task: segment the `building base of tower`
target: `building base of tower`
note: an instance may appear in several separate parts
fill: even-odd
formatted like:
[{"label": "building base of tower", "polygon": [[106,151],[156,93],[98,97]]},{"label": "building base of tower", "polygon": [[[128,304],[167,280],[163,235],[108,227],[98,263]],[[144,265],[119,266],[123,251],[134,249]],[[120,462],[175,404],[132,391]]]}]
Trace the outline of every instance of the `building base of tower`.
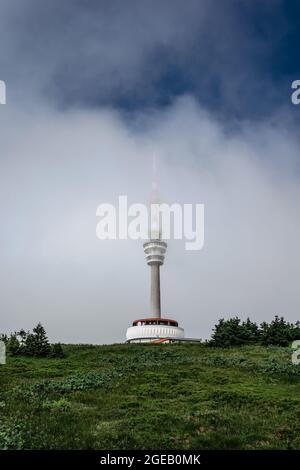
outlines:
[{"label": "building base of tower", "polygon": [[132,326],[127,329],[126,338],[126,342],[150,342],[154,343],[159,342],[169,342],[178,340],[182,340],[184,337],[184,332],[183,328],[179,327],[177,322],[174,320],[163,318],[143,318],[145,319],[135,320],[132,325]]}]

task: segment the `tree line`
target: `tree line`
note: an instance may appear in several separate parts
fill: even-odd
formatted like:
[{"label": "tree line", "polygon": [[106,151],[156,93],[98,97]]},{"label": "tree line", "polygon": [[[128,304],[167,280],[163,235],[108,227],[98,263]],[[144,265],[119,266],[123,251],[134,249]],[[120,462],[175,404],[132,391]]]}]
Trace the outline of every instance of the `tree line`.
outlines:
[{"label": "tree line", "polygon": [[222,347],[236,346],[243,345],[260,344],[266,346],[272,345],[286,347],[296,340],[300,340],[300,323],[298,320],[295,324],[287,322],[283,317],[276,316],[270,323],[264,322],[259,325],[247,318],[247,321],[241,321],[237,316],[226,320],[222,318],[215,326],[211,338],[208,342],[209,346]]},{"label": "tree line", "polygon": [[[300,340],[300,322],[292,323],[287,322],[283,317],[276,316],[270,323],[264,322],[259,325],[248,318],[245,322],[236,316],[226,320],[221,318],[215,326],[210,340],[205,343],[209,346],[216,347],[224,347],[260,344],[264,346],[280,346],[285,347],[290,346],[293,341]],[[60,343],[50,344],[43,326],[39,322],[32,332],[23,330],[6,335],[7,334],[0,334],[0,340],[4,341],[6,348],[8,354],[12,356],[47,357],[64,357],[65,355],[62,345]]]},{"label": "tree line", "polygon": [[1,334],[0,336],[0,340],[4,341],[7,353],[12,356],[17,356],[19,355],[33,357],[64,357],[64,352],[61,343],[50,344],[43,326],[39,322],[36,327],[31,331],[33,332],[22,330],[9,334],[11,335]]}]

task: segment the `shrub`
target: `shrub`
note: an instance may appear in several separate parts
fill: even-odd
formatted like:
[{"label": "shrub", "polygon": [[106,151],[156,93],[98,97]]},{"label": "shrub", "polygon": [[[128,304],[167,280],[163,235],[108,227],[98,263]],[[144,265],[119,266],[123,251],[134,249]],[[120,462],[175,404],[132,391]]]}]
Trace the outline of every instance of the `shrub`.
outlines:
[{"label": "shrub", "polygon": [[46,400],[42,403],[42,408],[47,410],[54,411],[69,411],[71,408],[71,403],[67,400],[64,398],[60,398],[60,399],[52,401]]},{"label": "shrub", "polygon": [[65,357],[65,354],[61,344],[60,343],[56,343],[52,345],[51,346],[51,354],[50,352],[51,357],[61,358]]},{"label": "shrub", "polygon": [[16,420],[10,419],[12,420],[4,420],[2,419],[0,423],[0,450],[18,450],[24,448],[24,441],[23,436],[24,432],[21,424]]},{"label": "shrub", "polygon": [[237,316],[228,320],[220,319],[218,324],[215,326],[214,330],[210,344],[214,346],[221,347],[236,346],[244,344],[252,344],[258,341],[259,337],[259,331],[258,327],[255,323],[251,322],[249,318],[244,322],[241,323],[241,321]]},{"label": "shrub", "polygon": [[83,373],[74,374],[64,379],[52,380],[47,379],[39,382],[16,387],[15,391],[31,399],[36,398],[43,399],[52,394],[64,394],[91,389],[102,388],[107,388],[113,380],[119,378],[123,373],[115,368],[113,368],[109,370],[98,372],[94,371]]},{"label": "shrub", "polygon": [[18,339],[17,334],[13,334],[8,338],[6,339],[5,344],[6,342],[6,347],[7,353],[13,356],[17,355],[21,353],[21,345],[19,340]]},{"label": "shrub", "polygon": [[289,345],[294,339],[295,329],[294,325],[286,322],[283,317],[275,316],[275,319],[269,324],[265,323],[265,322],[261,324],[261,344],[268,346],[268,345],[283,346],[284,347]]},{"label": "shrub", "polygon": [[291,332],[292,340],[292,341],[297,340],[299,340],[300,338],[300,323],[298,320],[293,327]]}]

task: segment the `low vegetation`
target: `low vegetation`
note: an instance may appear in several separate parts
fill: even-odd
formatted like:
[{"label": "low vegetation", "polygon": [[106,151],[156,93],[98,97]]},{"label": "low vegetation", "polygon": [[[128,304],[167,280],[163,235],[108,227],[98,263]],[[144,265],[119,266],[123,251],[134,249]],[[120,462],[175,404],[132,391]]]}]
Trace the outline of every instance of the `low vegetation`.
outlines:
[{"label": "low vegetation", "polygon": [[202,344],[129,345],[123,344],[110,346],[62,345],[66,357],[33,357],[22,355],[9,356],[6,365],[0,366],[0,449],[300,449],[300,366],[291,364],[291,347],[265,346],[257,344],[217,348]]}]

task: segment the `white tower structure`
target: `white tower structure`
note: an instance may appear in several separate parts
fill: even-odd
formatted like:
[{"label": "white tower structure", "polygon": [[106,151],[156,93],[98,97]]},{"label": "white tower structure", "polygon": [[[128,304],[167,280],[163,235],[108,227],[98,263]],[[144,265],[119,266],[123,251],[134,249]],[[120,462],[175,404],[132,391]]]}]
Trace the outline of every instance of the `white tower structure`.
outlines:
[{"label": "white tower structure", "polygon": [[160,216],[158,192],[157,188],[156,161],[154,156],[153,161],[153,175],[151,205],[151,218],[149,235],[149,239],[143,246],[147,263],[150,268],[150,316],[146,318],[134,321],[132,326],[127,329],[126,338],[127,342],[167,342],[184,338],[184,330],[178,326],[177,321],[161,317],[160,273],[160,268],[164,263],[165,254],[167,249],[167,243],[162,240],[161,220]]}]

